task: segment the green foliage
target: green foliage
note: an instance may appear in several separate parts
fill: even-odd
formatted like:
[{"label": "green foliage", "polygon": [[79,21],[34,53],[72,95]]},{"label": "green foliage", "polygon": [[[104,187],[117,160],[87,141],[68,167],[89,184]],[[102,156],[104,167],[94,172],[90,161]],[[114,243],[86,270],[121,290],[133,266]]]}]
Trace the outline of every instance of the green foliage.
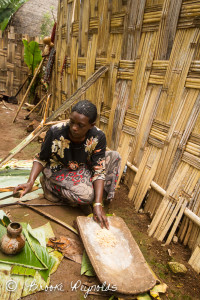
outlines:
[{"label": "green foliage", "polygon": [[24,60],[27,65],[31,71],[33,76],[35,68],[38,66],[42,59],[41,51],[37,42],[33,41],[32,41],[28,43],[27,40],[23,39],[24,49]]},{"label": "green foliage", "polygon": [[34,269],[21,266],[13,265],[11,270],[11,274],[16,275],[30,276],[34,277],[36,273],[36,270]]},{"label": "green foliage", "polygon": [[87,276],[94,276],[96,275],[91,263],[86,253],[86,251],[83,252],[82,262],[81,271],[81,275],[83,275],[83,274]]},{"label": "green foliage", "polygon": [[10,220],[7,216],[5,212],[2,210],[0,210],[0,224],[4,226],[5,227],[7,227],[9,225],[10,221]]},{"label": "green foliage", "polygon": [[54,22],[51,17],[51,16],[48,12],[44,14],[42,19],[42,23],[40,27],[40,34],[43,39],[46,36],[50,36]]},{"label": "green foliage", "polygon": [[6,27],[11,17],[24,3],[28,1],[29,0],[1,0],[0,13],[0,30],[2,30],[3,31]]},{"label": "green foliage", "polygon": [[110,300],[119,299],[115,297],[115,295],[113,295],[108,299]]}]

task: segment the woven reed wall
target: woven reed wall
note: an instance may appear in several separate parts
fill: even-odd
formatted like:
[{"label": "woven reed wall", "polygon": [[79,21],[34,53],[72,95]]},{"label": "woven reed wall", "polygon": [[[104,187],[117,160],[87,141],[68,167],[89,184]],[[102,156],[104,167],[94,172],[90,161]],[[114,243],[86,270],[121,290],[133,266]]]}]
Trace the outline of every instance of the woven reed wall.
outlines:
[{"label": "woven reed wall", "polygon": [[[24,38],[29,41],[34,40],[40,43],[42,42],[36,37],[32,37],[32,38],[27,35],[17,34],[14,31],[14,27],[11,27],[3,33],[0,30],[0,94],[5,94],[9,96],[14,96],[17,92],[22,83],[24,82],[27,77],[28,73],[28,68],[24,61],[24,48],[22,40]],[[25,92],[26,85],[18,96],[18,100],[20,100]]]},{"label": "woven reed wall", "polygon": [[[122,171],[128,159],[138,170],[137,174],[128,168],[126,182],[130,189],[129,198],[138,211],[142,204],[145,211],[150,213],[153,219],[150,228],[150,234],[162,240],[170,233],[172,238],[174,232],[178,230],[179,239],[193,250],[200,239],[199,228],[186,217],[182,218],[185,206],[193,211],[196,215],[200,216],[200,101],[199,93],[200,89],[200,49],[199,45],[200,33],[200,1],[160,0],[126,0],[80,0],[60,0],[58,10],[58,22],[56,34],[56,57],[51,85],[53,97],[50,108],[50,112],[58,108],[65,99],[76,91],[87,78],[102,65],[109,65],[109,71],[92,86],[86,93],[85,97],[97,105],[99,116],[98,125],[106,132],[108,145],[112,149],[118,149],[122,157]],[[164,197],[154,189],[148,190],[152,179],[167,192]],[[148,200],[143,204],[143,198],[149,192]]]}]

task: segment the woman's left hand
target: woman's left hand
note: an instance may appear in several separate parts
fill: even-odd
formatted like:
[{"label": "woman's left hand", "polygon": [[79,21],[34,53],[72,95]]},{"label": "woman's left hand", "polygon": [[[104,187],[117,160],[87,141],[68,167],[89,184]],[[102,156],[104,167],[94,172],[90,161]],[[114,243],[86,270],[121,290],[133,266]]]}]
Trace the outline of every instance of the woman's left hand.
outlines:
[{"label": "woman's left hand", "polygon": [[108,220],[104,211],[103,207],[100,205],[93,207],[93,216],[94,220],[98,223],[100,223],[101,228],[106,227],[108,229],[109,229],[109,225]]}]

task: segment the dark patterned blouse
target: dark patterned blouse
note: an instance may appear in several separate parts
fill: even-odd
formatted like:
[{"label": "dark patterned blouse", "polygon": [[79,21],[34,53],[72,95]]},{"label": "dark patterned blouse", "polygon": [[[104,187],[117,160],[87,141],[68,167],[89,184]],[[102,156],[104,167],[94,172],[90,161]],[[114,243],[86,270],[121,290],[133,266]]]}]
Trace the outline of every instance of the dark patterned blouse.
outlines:
[{"label": "dark patterned blouse", "polygon": [[69,133],[69,126],[68,121],[52,126],[47,132],[45,139],[42,145],[40,153],[35,156],[34,161],[37,161],[43,165],[44,167],[48,165],[50,166],[52,172],[58,171],[64,167],[64,166],[69,168],[72,170],[76,170],[82,166],[87,166],[91,169],[92,173],[92,181],[99,179],[105,180],[105,161],[106,139],[105,134],[98,128],[94,126],[87,132],[85,140],[81,144],[74,143],[70,140]]}]

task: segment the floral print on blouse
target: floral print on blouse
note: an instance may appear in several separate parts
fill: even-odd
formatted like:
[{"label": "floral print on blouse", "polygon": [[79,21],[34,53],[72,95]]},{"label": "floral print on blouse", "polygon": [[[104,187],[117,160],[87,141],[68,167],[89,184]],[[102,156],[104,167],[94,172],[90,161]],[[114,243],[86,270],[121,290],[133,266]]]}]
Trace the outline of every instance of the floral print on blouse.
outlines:
[{"label": "floral print on blouse", "polygon": [[45,139],[42,145],[40,153],[35,156],[34,161],[37,161],[45,167],[48,163],[52,172],[60,170],[64,167],[67,167],[72,170],[76,170],[85,165],[92,170],[92,181],[99,179],[105,180],[105,162],[106,140],[105,134],[98,128],[94,126],[87,132],[85,140],[81,143],[74,143],[70,140],[69,133],[69,126],[68,122],[64,122],[57,125],[52,126],[47,132]]}]

